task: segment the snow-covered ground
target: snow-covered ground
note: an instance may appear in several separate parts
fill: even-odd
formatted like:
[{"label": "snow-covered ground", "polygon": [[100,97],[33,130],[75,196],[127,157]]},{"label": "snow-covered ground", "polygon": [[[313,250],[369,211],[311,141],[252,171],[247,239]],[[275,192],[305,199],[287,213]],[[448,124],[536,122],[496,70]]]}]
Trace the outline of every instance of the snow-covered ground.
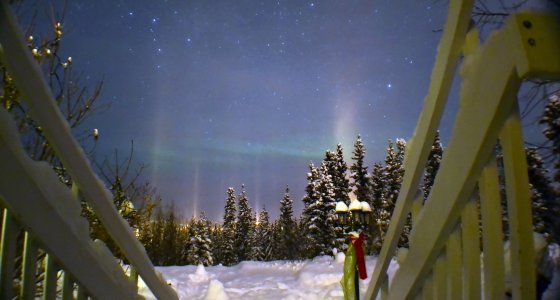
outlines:
[{"label": "snow-covered ground", "polygon": [[[344,254],[339,253],[335,260],[329,256],[318,257],[312,260],[300,261],[281,261],[263,262],[247,261],[231,267],[217,266],[206,267],[200,266],[183,266],[155,267],[176,290],[180,299],[202,299],[213,300],[236,299],[286,299],[290,300],[303,299],[343,299],[342,289],[340,283],[344,258]],[[543,296],[543,299],[552,300],[560,299],[560,247],[556,243],[546,246],[540,247],[544,253],[537,251],[538,257],[537,272],[552,282]],[[376,257],[367,257],[366,262],[368,278],[360,283],[361,296],[365,292],[375,265]],[[143,281],[139,279],[139,292],[148,299],[155,299]],[[388,270],[389,280],[391,280],[398,269],[396,261],[392,260]],[[505,265],[509,265],[509,247],[506,243]],[[509,275],[506,267],[506,288]]]},{"label": "snow-covered ground", "polygon": [[[313,260],[299,261],[277,261],[265,262],[247,261],[231,267],[217,266],[206,267],[200,266],[182,266],[160,267],[156,268],[177,291],[180,299],[207,299],[211,300],[232,299],[265,299],[269,300],[278,299],[343,299],[342,289],[340,284],[344,255],[339,253],[335,260],[329,256],[318,257]],[[361,281],[360,291],[363,296],[372,274],[376,259],[375,257],[367,257],[366,263],[368,275],[368,279]],[[140,281],[140,293],[148,299],[155,299],[144,283]],[[396,261],[392,261],[388,271],[390,279],[398,267]]]}]

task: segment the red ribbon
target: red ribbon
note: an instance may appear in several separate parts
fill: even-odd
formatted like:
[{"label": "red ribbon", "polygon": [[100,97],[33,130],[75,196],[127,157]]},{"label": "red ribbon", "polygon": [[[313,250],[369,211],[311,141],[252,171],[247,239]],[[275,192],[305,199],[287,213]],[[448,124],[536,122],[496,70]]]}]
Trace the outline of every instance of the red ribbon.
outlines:
[{"label": "red ribbon", "polygon": [[365,239],[364,233],[362,232],[361,231],[357,239],[354,235],[350,235],[350,242],[351,240],[353,246],[356,251],[357,261],[358,270],[359,274],[359,278],[363,280],[367,278],[367,273],[366,269],[364,253],[363,252],[363,248],[362,244]]}]

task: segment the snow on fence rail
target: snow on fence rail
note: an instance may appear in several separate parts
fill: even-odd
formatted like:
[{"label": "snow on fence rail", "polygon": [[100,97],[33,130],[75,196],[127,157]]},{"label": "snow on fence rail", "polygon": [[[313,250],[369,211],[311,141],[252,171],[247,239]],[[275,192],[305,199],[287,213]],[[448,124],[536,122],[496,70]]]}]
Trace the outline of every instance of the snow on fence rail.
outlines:
[{"label": "snow on fence rail", "polygon": [[[449,11],[432,76],[429,92],[405,158],[405,174],[402,186],[384,243],[366,294],[366,299],[374,299],[381,290],[381,299],[407,299],[418,297],[425,299],[503,299],[506,291],[502,240],[501,209],[497,170],[494,149],[499,140],[503,154],[511,248],[511,282],[507,289],[515,299],[535,299],[535,258],[533,243],[530,196],[523,138],[516,96],[522,81],[529,78],[560,80],[560,17],[549,12],[522,12],[510,15],[502,29],[493,34],[483,46],[478,45],[479,38],[477,30],[468,26],[474,0],[449,1]],[[416,190],[446,102],[457,64],[462,53],[464,57],[461,69],[462,83],[460,94],[460,104],[451,138],[429,196],[424,205]],[[398,240],[409,212],[413,214],[413,228],[410,238],[410,249],[402,251],[400,266],[390,285],[386,274],[389,263],[396,250]],[[478,198],[482,217],[483,263],[481,267],[480,256]],[[481,287],[481,268],[485,279]]]},{"label": "snow on fence rail", "polygon": [[29,299],[33,298],[34,271],[38,245],[48,253],[44,292],[50,296],[55,295],[57,286],[56,276],[59,267],[64,269],[64,297],[71,297],[68,287],[73,287],[72,281],[78,283],[79,298],[90,296],[101,299],[133,299],[138,297],[135,278],[128,279],[120,266],[102,243],[89,240],[86,220],[80,217],[79,202],[76,197],[78,189],[91,206],[113,239],[134,268],[158,299],[177,299],[176,293],[155,271],[143,247],[114,207],[111,194],[95,174],[82,149],[72,135],[54,100],[37,64],[26,47],[21,32],[16,23],[6,0],[0,0],[0,58],[4,61],[29,108],[32,117],[43,129],[44,134],[73,179],[74,185],[74,194],[58,180],[52,169],[44,163],[32,161],[25,153],[20,143],[19,135],[11,117],[5,110],[0,110],[0,204],[3,208],[2,244],[0,251],[0,299],[11,299],[16,237],[18,226],[25,230],[25,241],[22,288],[22,292]]}]

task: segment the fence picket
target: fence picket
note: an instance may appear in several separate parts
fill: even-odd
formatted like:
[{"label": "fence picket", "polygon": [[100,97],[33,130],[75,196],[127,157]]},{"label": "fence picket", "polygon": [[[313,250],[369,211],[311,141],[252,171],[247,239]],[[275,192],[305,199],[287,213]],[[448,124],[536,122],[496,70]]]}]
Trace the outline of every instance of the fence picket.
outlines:
[{"label": "fence picket", "polygon": [[480,251],[479,222],[479,218],[476,198],[472,198],[466,205],[463,211],[461,219],[462,223],[463,263],[464,268],[463,279],[463,299],[468,300],[481,299],[481,284]]},{"label": "fence picket", "polygon": [[428,277],[427,277],[424,283],[422,290],[422,299],[426,300],[430,300],[434,299],[433,282],[433,275]]},{"label": "fence picket", "polygon": [[46,300],[56,299],[57,289],[57,271],[58,271],[56,266],[54,256],[47,254],[45,258],[45,275],[43,287],[44,289],[43,299]]},{"label": "fence picket", "polygon": [[2,233],[0,251],[0,299],[13,299],[13,293],[12,282],[14,270],[14,262],[16,250],[17,226],[8,210],[4,208],[3,213]]},{"label": "fence picket", "polygon": [[22,273],[22,279],[20,295],[21,299],[27,300],[28,299],[35,299],[35,294],[37,263],[37,259],[38,249],[36,244],[31,234],[30,232],[25,231],[24,242],[23,262]]},{"label": "fence picket", "polygon": [[63,280],[62,295],[62,299],[65,300],[72,300],[73,298],[74,285],[73,280],[70,274],[66,271],[63,274]]},{"label": "fence picket", "polygon": [[445,253],[441,253],[436,261],[433,272],[434,284],[434,293],[433,295],[435,300],[447,300],[447,273],[446,275],[447,267],[446,257]]},{"label": "fence picket", "polygon": [[78,285],[78,287],[77,300],[87,300],[88,298],[87,293],[85,289],[82,285]]},{"label": "fence picket", "polygon": [[510,235],[511,290],[514,299],[535,299],[536,291],[536,275],[535,258],[532,229],[532,212],[525,149],[522,134],[522,125],[516,104],[503,128],[501,135],[501,141],[504,159],[504,169],[505,173]]},{"label": "fence picket", "polygon": [[498,299],[503,298],[504,292],[504,266],[502,221],[500,197],[497,166],[495,157],[492,157],[483,170],[479,182],[480,198],[482,221],[483,251],[484,292],[484,299]]},{"label": "fence picket", "polygon": [[458,226],[451,234],[447,242],[446,246],[447,268],[447,295],[446,299],[460,299],[462,296],[462,255],[461,234],[461,230]]}]

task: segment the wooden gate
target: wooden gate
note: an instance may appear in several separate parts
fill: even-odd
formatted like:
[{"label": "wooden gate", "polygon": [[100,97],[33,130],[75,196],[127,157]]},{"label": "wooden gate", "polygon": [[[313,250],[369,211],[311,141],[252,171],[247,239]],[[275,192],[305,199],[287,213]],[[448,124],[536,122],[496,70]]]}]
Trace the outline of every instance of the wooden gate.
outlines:
[{"label": "wooden gate", "polygon": [[[483,45],[479,45],[479,36],[476,28],[470,28],[473,0],[449,1],[449,11],[432,75],[429,91],[414,134],[408,144],[405,160],[405,173],[402,186],[385,240],[366,294],[366,299],[374,299],[380,293],[382,299],[481,299],[504,299],[506,280],[514,299],[536,299],[535,253],[533,247],[531,204],[525,151],[517,100],[517,94],[522,81],[531,78],[560,80],[560,16],[546,11],[521,11],[509,16],[501,29],[492,33]],[[417,190],[443,111],[462,54],[460,104],[450,141],[446,149],[432,189],[424,206]],[[494,150],[498,142],[503,152],[507,207],[509,217],[511,265],[505,266],[504,258],[501,208],[496,160]],[[413,228],[409,239],[410,245],[390,285],[387,275],[387,270],[409,212],[413,217]],[[505,278],[505,268],[511,269],[511,278]],[[481,263],[480,234],[483,242]],[[479,220],[483,226],[479,234]]]}]

